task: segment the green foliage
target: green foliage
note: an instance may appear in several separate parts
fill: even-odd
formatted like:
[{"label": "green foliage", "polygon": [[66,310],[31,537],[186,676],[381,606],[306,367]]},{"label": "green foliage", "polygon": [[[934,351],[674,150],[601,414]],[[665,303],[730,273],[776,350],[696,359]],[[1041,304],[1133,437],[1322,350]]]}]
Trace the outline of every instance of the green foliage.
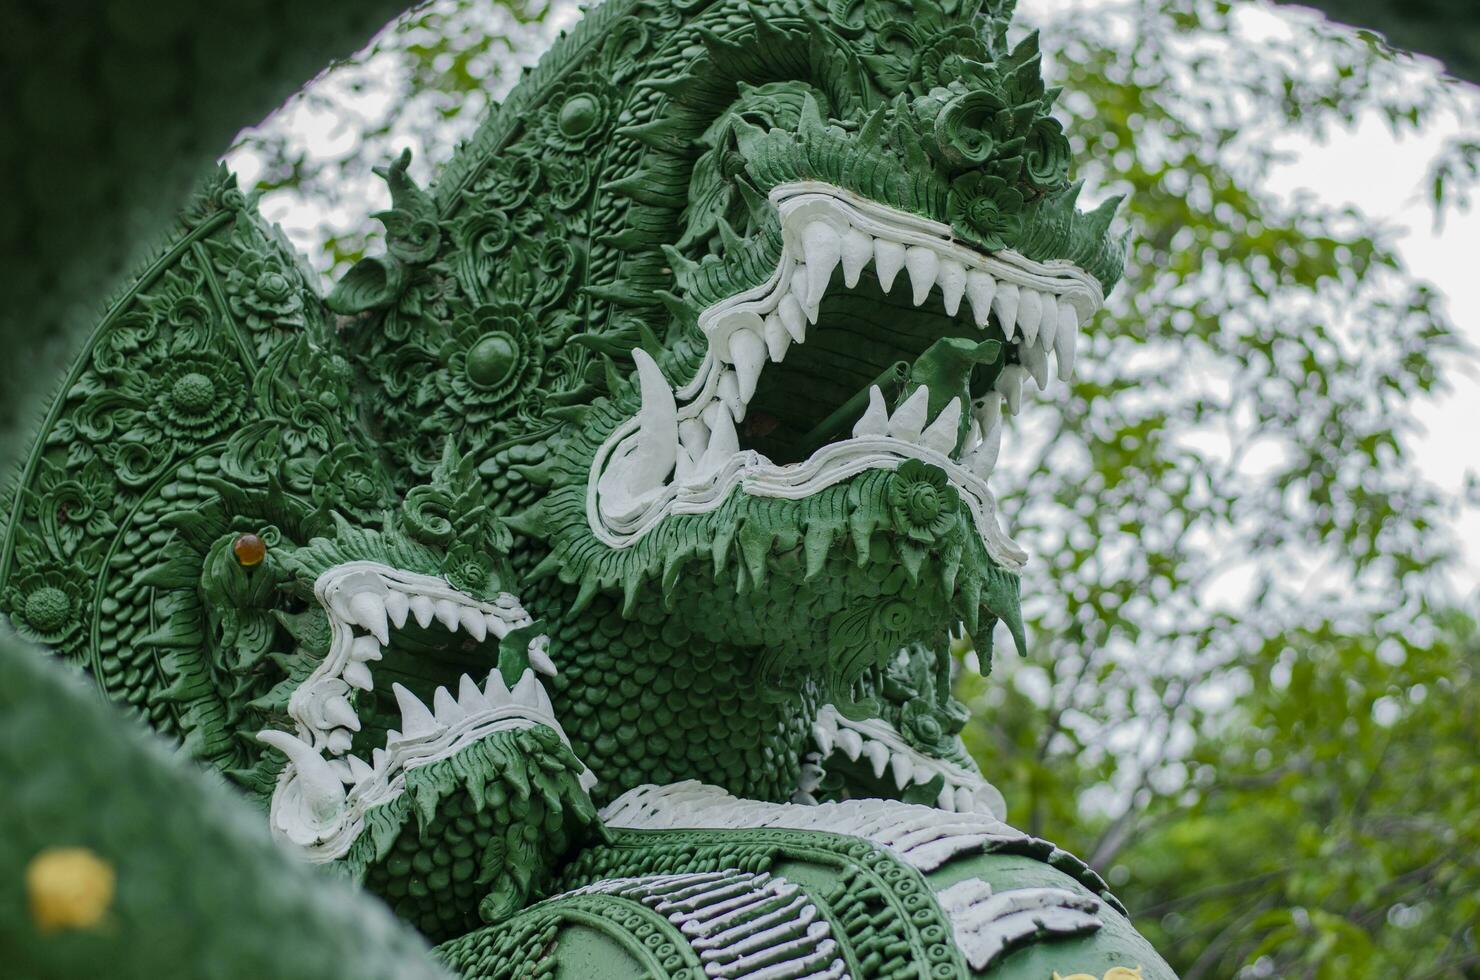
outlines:
[{"label": "green foliage", "polygon": [[[974,709],[965,740],[1010,804],[1010,819],[1081,854],[1112,879],[1140,925],[1185,977],[1282,976],[1455,976],[1476,963],[1475,854],[1473,706],[1462,701],[1476,658],[1473,628],[1424,604],[1444,605],[1448,502],[1418,476],[1407,453],[1413,400],[1442,387],[1441,366],[1460,349],[1435,292],[1401,264],[1386,233],[1359,213],[1275,198],[1261,186],[1279,136],[1323,132],[1376,111],[1401,133],[1465,103],[1458,91],[1350,35],[1302,26],[1254,28],[1238,5],[1147,1],[1105,7],[1104,18],[1064,17],[1040,25],[1063,85],[1075,160],[1093,185],[1130,193],[1126,216],[1136,228],[1124,282],[1087,336],[1088,349],[1068,403],[1024,413],[1041,426],[1010,434],[1002,458],[1019,463],[1020,491],[1003,502],[1013,530],[1034,555],[1023,585],[1034,655],[1021,665],[1001,659],[990,683],[968,675],[957,692]],[[1463,149],[1436,162],[1445,201],[1464,202]]]}]

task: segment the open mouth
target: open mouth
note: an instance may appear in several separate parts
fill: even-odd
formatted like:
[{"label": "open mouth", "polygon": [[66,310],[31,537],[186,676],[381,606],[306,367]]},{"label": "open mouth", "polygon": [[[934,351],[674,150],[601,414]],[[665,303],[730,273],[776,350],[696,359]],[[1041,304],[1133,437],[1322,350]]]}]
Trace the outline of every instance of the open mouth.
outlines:
[{"label": "open mouth", "polygon": [[943,469],[968,506],[991,558],[1013,570],[1027,557],[1001,530],[987,480],[996,464],[1004,414],[1019,410],[1022,383],[1030,377],[1044,390],[1054,373],[1063,381],[1072,376],[1079,329],[1104,303],[1096,279],[1068,262],[1040,263],[1011,252],[983,253],[956,241],[948,226],[872,202],[831,185],[809,182],[779,186],[769,195],[780,216],[784,246],[781,258],[768,282],[710,306],[698,318],[710,348],[697,376],[675,392],[646,352],[635,351],[643,399],[637,416],[615,429],[594,460],[587,515],[596,535],[611,547],[630,545],[670,513],[704,513],[718,507],[736,484],[753,496],[801,498],[870,468],[895,468],[906,459],[918,458]]},{"label": "open mouth", "polygon": [[[258,738],[289,757],[270,802],[273,830],[305,849],[313,861],[329,861],[346,853],[364,827],[365,813],[403,793],[406,772],[450,757],[495,732],[546,725],[566,739],[538,675],[553,676],[557,671],[547,652],[548,641],[514,596],[504,593],[492,602],[481,602],[449,586],[445,580],[370,562],[349,562],[327,570],[315,583],[315,593],[329,619],[331,634],[328,656],[294,690],[287,706],[297,731],[263,731]],[[499,671],[500,651],[507,644],[517,644],[530,665],[510,690]],[[585,789],[596,783],[589,769],[581,777]]]},{"label": "open mouth", "polygon": [[[878,717],[854,721],[843,716],[830,704],[820,710],[811,730],[815,750],[807,755],[801,769],[801,783],[793,802],[813,804],[829,773],[838,772],[845,774],[850,785],[863,787],[867,797],[926,795],[937,809],[965,813],[983,813],[1005,820],[1005,802],[999,791],[978,774],[944,759],[929,756],[911,747],[892,725]],[[872,782],[877,793],[868,789]]]}]

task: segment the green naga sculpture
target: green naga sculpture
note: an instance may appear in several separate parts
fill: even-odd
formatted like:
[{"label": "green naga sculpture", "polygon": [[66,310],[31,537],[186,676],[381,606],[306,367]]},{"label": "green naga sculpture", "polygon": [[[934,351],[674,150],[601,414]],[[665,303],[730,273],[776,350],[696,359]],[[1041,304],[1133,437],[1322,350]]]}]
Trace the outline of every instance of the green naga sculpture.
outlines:
[{"label": "green naga sculpture", "polygon": [[224,171],[204,185],[172,241],[108,309],[57,395],[16,487],[0,557],[0,604],[16,631],[85,669],[108,697],[240,789],[287,848],[358,882],[434,944],[439,961],[463,977],[1172,977],[1101,880],[1075,857],[1004,824],[1004,802],[961,747],[965,709],[950,697],[950,637],[963,626],[987,655],[997,622],[1024,647],[1017,588],[1025,555],[1001,529],[988,480],[1023,384],[1072,376],[1078,337],[1120,275],[1124,244],[1108,235],[1115,201],[1083,214],[1033,36],[1009,47],[1010,0],[608,0],[551,50],[426,191],[409,179],[407,155],[387,167],[386,253],[355,265],[325,301]]}]

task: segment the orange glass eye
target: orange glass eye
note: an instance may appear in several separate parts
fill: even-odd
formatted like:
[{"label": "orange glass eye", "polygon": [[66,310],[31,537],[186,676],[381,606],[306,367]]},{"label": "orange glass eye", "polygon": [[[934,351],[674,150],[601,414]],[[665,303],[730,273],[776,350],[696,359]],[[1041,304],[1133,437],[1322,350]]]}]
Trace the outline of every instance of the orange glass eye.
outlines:
[{"label": "orange glass eye", "polygon": [[249,568],[258,565],[264,560],[266,552],[266,544],[258,535],[246,533],[238,537],[233,545],[233,551],[237,561],[243,567]]}]

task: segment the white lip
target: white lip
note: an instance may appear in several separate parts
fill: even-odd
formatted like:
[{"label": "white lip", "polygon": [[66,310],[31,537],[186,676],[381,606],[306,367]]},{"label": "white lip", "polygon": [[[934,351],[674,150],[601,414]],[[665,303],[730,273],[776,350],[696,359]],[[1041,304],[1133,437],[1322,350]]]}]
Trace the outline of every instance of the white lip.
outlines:
[{"label": "white lip", "polygon": [[[291,694],[287,708],[296,732],[266,732],[258,737],[290,754],[290,762],[281,773],[269,807],[273,832],[303,849],[311,861],[328,862],[345,854],[363,829],[366,812],[401,795],[408,771],[450,757],[494,732],[546,725],[569,744],[537,673],[552,676],[557,672],[546,651],[549,639],[541,634],[529,643],[531,666],[510,691],[495,666],[479,684],[465,675],[457,692],[438,687],[432,709],[404,691],[402,729],[389,731],[385,747],[375,749],[370,763],[349,754],[350,740],[359,723],[350,703],[353,689],[374,686],[373,668],[390,633],[412,621],[425,627],[439,624],[450,633],[466,632],[476,639],[501,638],[534,622],[513,594],[502,593],[490,604],[453,589],[444,579],[396,569],[377,562],[357,561],[334,566],[319,577],[313,589],[331,624],[329,654]],[[595,785],[595,776],[587,769],[581,777],[584,788]]]},{"label": "white lip", "polygon": [[[706,513],[719,507],[735,487],[752,496],[800,499],[869,469],[893,469],[906,459],[920,459],[943,469],[966,503],[989,555],[1004,568],[1019,570],[1028,556],[1002,530],[987,479],[995,465],[1002,415],[1018,411],[1022,381],[1030,377],[1046,389],[1052,358],[1063,381],[1071,375],[1078,329],[1104,304],[1099,281],[1067,261],[1039,263],[1009,250],[986,255],[956,240],[949,226],[890,208],[823,182],[802,182],[779,186],[769,194],[782,225],[783,253],[767,282],[716,303],[698,316],[710,347],[695,377],[673,391],[654,366],[643,376],[643,411],[617,427],[597,451],[588,479],[587,516],[593,535],[613,550],[629,547],[669,515]],[[992,313],[1022,361],[1004,368],[994,390],[968,406],[952,403],[946,411],[972,412],[971,435],[957,454],[922,418],[913,425],[896,424],[902,410],[850,438],[823,445],[807,460],[783,466],[734,444],[734,423],[742,421],[761,370],[783,360],[791,343],[804,343],[829,279],[841,263],[847,289],[871,263],[886,287],[903,274],[918,306],[938,288],[949,314],[963,309],[982,331]]]}]

